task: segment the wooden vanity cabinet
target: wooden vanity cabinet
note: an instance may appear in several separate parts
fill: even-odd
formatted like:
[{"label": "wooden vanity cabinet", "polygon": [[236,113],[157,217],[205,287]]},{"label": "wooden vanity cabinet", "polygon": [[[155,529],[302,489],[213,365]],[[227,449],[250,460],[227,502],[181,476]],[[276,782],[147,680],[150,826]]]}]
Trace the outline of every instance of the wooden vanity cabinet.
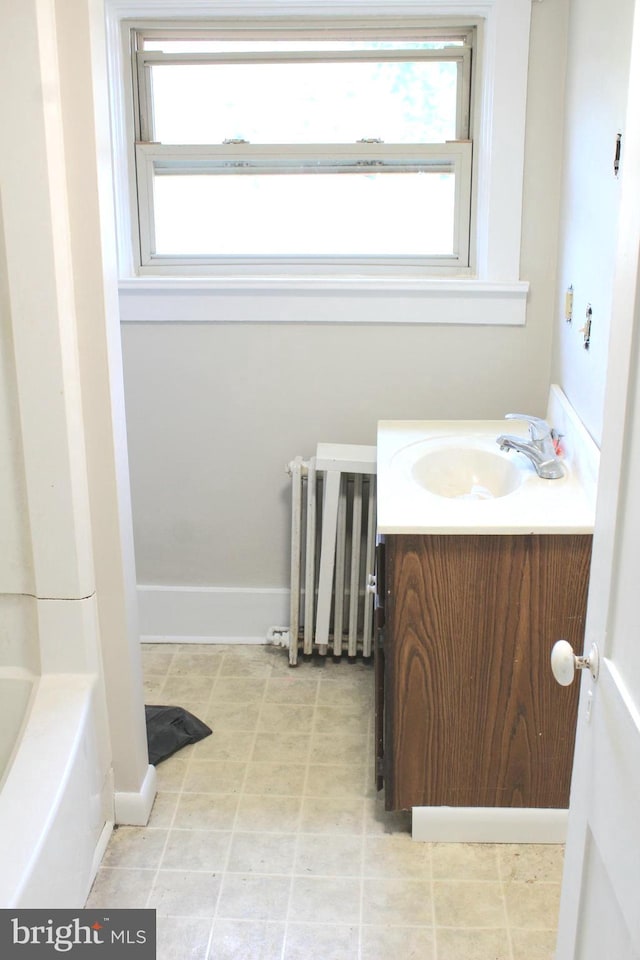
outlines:
[{"label": "wooden vanity cabinet", "polygon": [[555,641],[564,637],[577,652],[582,651],[592,539],[591,535],[386,535],[379,547],[376,664],[376,736],[378,787],[384,781],[386,810],[396,810],[425,805],[564,808],[568,806],[579,684],[560,688],[550,672],[550,651]]}]

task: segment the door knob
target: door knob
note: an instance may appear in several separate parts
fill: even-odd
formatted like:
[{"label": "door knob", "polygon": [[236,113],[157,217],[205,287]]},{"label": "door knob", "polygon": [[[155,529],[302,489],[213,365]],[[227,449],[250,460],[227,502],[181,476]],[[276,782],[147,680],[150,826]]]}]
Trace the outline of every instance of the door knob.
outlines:
[{"label": "door knob", "polygon": [[551,652],[551,668],[556,681],[563,686],[568,686],[573,682],[576,671],[583,669],[589,669],[593,679],[597,681],[599,665],[599,653],[596,643],[592,645],[589,656],[576,656],[570,644],[565,640],[559,640],[554,645]]}]

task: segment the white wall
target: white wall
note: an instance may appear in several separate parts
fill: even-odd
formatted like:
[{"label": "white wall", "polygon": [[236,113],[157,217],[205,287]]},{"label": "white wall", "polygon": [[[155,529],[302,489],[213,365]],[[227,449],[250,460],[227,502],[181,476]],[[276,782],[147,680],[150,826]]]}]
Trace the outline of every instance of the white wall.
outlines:
[{"label": "white wall", "polygon": [[[283,466],[297,454],[312,455],[318,441],[374,443],[378,418],[497,417],[517,409],[543,415],[549,386],[562,140],[562,111],[568,0],[549,3],[533,4],[529,81],[521,278],[531,283],[525,327],[303,324],[309,301],[297,295],[284,302],[285,320],[299,317],[301,322],[259,324],[262,300],[248,297],[243,305],[247,323],[226,325],[214,293],[206,304],[183,298],[182,323],[135,323],[136,310],[146,317],[145,295],[122,296],[125,386],[138,582],[143,584],[284,587],[288,584],[288,482]],[[366,317],[366,296],[324,300],[331,317],[351,313]],[[399,299],[388,304],[391,315],[401,318],[403,304]],[[188,323],[208,309],[211,323]]]},{"label": "white wall", "polygon": [[[553,379],[560,384],[598,444],[602,434],[603,402],[607,362],[618,217],[620,180],[615,178],[613,168],[616,133],[623,132],[623,158],[621,177],[624,173],[624,123],[627,100],[630,50],[634,0],[618,0],[607,17],[599,0],[572,0],[568,47],[565,144],[562,161],[563,173],[562,208],[555,329]],[[590,348],[585,351],[580,328],[584,326],[587,304],[591,304],[593,313]],[[571,283],[574,289],[574,319],[570,325],[564,319],[564,292]]]},{"label": "white wall", "polygon": [[16,633],[38,654],[25,664],[46,674],[85,674],[96,678],[94,709],[100,744],[93,761],[113,807],[112,762],[117,819],[145,823],[152,802],[155,772],[148,764],[138,634],[123,404],[112,201],[104,15],[101,0],[7,0],[2,9],[0,35],[0,123],[3,133],[0,167],[2,209],[0,251],[1,364],[0,425],[7,429],[0,440],[0,453],[11,460],[0,468],[0,519],[10,515],[0,560],[0,664],[7,662],[2,647],[17,649]]},{"label": "white wall", "polygon": [[27,498],[15,367],[8,268],[5,240],[5,229],[0,194],[0,667],[18,667],[37,672],[40,665],[37,641],[36,613],[31,596],[34,591],[34,575],[31,550]]}]

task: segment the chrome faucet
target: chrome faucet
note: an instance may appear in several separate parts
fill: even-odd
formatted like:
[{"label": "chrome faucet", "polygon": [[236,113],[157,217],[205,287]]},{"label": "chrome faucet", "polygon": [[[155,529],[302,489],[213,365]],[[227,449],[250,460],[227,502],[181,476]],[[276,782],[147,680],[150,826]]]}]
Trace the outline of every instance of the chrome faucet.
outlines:
[{"label": "chrome faucet", "polygon": [[530,441],[526,441],[520,437],[512,435],[500,435],[497,440],[501,450],[514,450],[525,455],[533,465],[539,477],[546,479],[558,479],[564,475],[564,469],[557,455],[554,440],[556,436],[553,430],[545,420],[527,415],[519,414],[507,414],[504,419],[525,421],[529,428]]}]

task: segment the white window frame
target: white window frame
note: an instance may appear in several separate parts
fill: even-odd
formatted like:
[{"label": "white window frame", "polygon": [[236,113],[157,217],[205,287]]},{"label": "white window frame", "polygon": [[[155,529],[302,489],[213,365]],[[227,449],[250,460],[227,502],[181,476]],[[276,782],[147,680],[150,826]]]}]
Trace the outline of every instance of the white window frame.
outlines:
[{"label": "white window frame", "polygon": [[[226,292],[233,298],[236,294],[294,290],[309,291],[332,296],[338,292],[375,293],[380,290],[433,299],[439,309],[436,322],[524,324],[528,283],[519,279],[527,78],[531,0],[341,0],[258,3],[240,0],[105,0],[112,109],[112,134],[115,162],[115,197],[121,291],[133,294],[143,291],[173,291],[180,295],[188,290]],[[130,50],[122,47],[122,25],[125,20],[207,19],[211,17],[263,17],[276,14],[288,17],[438,17],[478,24],[479,41],[474,68],[475,83],[473,107],[477,129],[474,136],[473,217],[470,254],[472,266],[470,276],[448,277],[394,275],[393,269],[367,277],[357,270],[352,276],[318,272],[295,277],[288,271],[258,276],[237,271],[221,277],[143,277],[137,273],[135,252],[136,232],[129,201],[134,183],[134,120],[129,100]]]},{"label": "white window frame", "polygon": [[[124,25],[132,52],[132,97],[134,101],[136,140],[135,152],[137,195],[133,197],[132,217],[139,222],[139,274],[144,275],[224,275],[229,272],[306,274],[345,275],[354,272],[376,274],[383,270],[412,275],[469,273],[472,146],[470,135],[471,65],[474,29],[457,25],[438,28],[382,18],[371,21],[350,20],[328,28],[326,20],[269,20],[220,20],[198,23],[173,22]],[[451,254],[432,256],[416,253],[411,256],[270,256],[264,253],[251,256],[170,255],[157,253],[154,247],[154,180],[157,172],[202,172],[217,176],[308,169],[361,173],[363,164],[376,164],[376,172],[392,169],[415,169],[452,173],[455,179],[453,248]],[[356,141],[350,144],[258,144],[229,142],[203,145],[165,144],[155,142],[151,71],[155,65],[181,64],[319,62],[406,61],[450,61],[457,64],[458,74],[455,139],[445,143],[391,144]],[[407,41],[454,36],[465,44],[444,49],[418,49],[366,52],[333,51],[237,53],[167,53],[145,49],[145,41],[176,35],[195,40],[209,37],[224,40],[276,40],[304,41],[316,36],[324,40],[340,40],[346,33],[350,39],[371,40],[400,38]]]}]

